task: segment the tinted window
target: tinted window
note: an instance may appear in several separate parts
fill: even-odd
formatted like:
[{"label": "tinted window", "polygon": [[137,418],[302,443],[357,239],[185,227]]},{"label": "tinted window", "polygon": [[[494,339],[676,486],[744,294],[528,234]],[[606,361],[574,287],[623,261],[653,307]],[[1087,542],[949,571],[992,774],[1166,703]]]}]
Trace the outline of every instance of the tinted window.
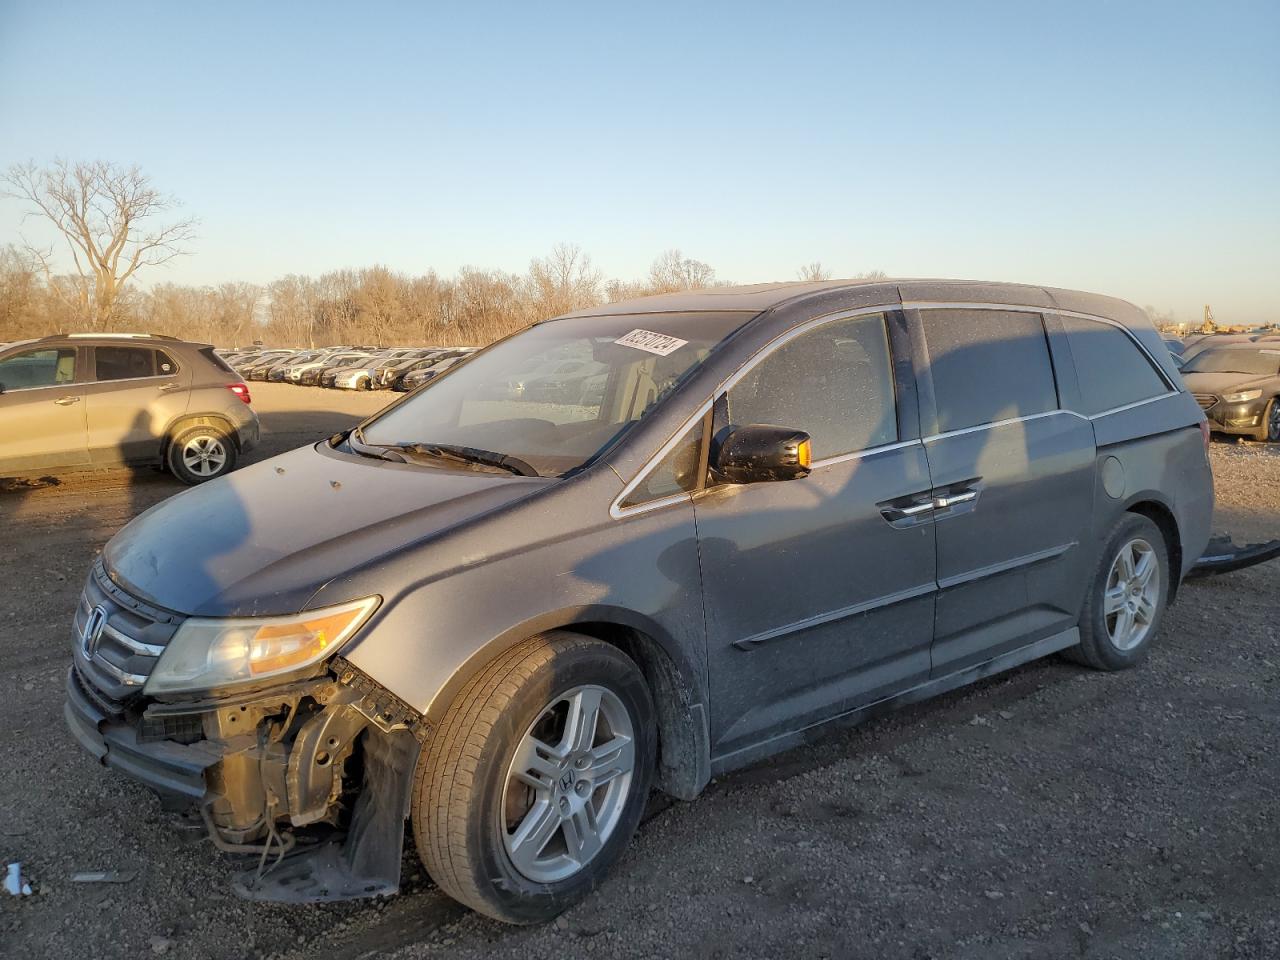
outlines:
[{"label": "tinted window", "polygon": [[628,507],[691,491],[697,484],[699,477],[699,466],[704,428],[702,420],[688,433],[645,478],[620,505]]},{"label": "tinted window", "polygon": [[97,346],[95,350],[95,380],[103,381],[155,376],[154,351],[147,348],[115,346]]},{"label": "tinted window", "polygon": [[814,459],[825,459],[898,440],[894,389],[884,316],[878,314],[827,323],[783,345],[750,370],[728,393],[729,419],[733,425],[766,424],[803,430],[811,435]]},{"label": "tinted window", "polygon": [[1124,331],[1108,324],[1075,317],[1063,317],[1062,322],[1066,331],[1081,393],[1081,413],[1094,414],[1166,393],[1169,388],[1143,353]]},{"label": "tinted window", "polygon": [[24,389],[72,382],[75,378],[75,365],[76,353],[74,348],[46,348],[19,352],[0,361],[0,387],[6,390]]},{"label": "tinted window", "polygon": [[922,312],[940,431],[945,432],[1003,420],[1043,413],[1058,408],[1056,390],[1043,323],[1038,314],[1008,311],[968,310],[927,310]]},{"label": "tinted window", "polygon": [[234,370],[224,358],[215,353],[213,349],[206,348],[200,351],[202,355],[212,363],[217,368],[227,373],[234,374]]}]

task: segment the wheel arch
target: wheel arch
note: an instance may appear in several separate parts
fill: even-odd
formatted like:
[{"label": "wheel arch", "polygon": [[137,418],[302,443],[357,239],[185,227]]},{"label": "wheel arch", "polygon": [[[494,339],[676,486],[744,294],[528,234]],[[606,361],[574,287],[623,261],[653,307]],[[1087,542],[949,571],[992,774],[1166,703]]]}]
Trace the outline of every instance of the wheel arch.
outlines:
[{"label": "wheel arch", "polygon": [[1126,512],[1141,515],[1152,521],[1160,529],[1168,551],[1170,568],[1173,573],[1171,579],[1169,600],[1170,604],[1175,600],[1182,577],[1183,552],[1181,534],[1175,515],[1168,505],[1161,501],[1152,497],[1139,497],[1125,507]]},{"label": "wheel arch", "polygon": [[658,736],[658,756],[655,787],[678,799],[691,800],[699,794],[710,778],[710,750],[709,719],[703,683],[690,660],[680,652],[677,644],[658,625],[632,612],[609,607],[590,607],[547,614],[525,622],[501,634],[472,654],[435,695],[425,713],[431,727],[440,722],[454,698],[483,667],[515,644],[537,634],[559,629],[589,636],[618,648],[635,662],[644,677],[654,701]]},{"label": "wheel arch", "polygon": [[164,432],[161,442],[159,454],[162,463],[166,460],[169,448],[175,437],[185,430],[197,426],[213,426],[223,431],[240,452],[240,440],[237,428],[230,420],[219,414],[183,414],[170,423]]}]

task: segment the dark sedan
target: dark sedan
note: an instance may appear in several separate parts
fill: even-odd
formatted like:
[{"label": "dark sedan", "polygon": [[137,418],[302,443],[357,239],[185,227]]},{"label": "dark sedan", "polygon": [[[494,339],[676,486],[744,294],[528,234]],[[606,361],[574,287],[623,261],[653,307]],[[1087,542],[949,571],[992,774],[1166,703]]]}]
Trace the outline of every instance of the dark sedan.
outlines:
[{"label": "dark sedan", "polygon": [[1200,353],[1188,361],[1182,372],[1185,383],[1203,409],[1213,431],[1250,437],[1259,441],[1280,442],[1280,350],[1280,344],[1265,342],[1248,342],[1225,344]]}]

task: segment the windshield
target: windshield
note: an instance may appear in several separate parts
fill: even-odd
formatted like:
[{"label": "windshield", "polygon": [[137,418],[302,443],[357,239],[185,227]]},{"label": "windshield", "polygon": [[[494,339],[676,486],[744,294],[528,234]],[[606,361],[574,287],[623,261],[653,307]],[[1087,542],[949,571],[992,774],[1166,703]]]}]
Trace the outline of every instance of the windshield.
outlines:
[{"label": "windshield", "polygon": [[717,344],[752,315],[740,311],[693,314],[654,314],[563,319],[537,325],[457,364],[447,377],[438,377],[409,399],[364,426],[351,447],[402,447],[414,445],[445,446],[483,451],[518,460],[542,476],[561,476],[583,465],[640,420],[704,361]]},{"label": "windshield", "polygon": [[1280,368],[1280,349],[1251,349],[1217,348],[1205,351],[1189,361],[1183,369],[1183,373],[1222,373],[1231,372],[1262,376],[1275,375]]}]

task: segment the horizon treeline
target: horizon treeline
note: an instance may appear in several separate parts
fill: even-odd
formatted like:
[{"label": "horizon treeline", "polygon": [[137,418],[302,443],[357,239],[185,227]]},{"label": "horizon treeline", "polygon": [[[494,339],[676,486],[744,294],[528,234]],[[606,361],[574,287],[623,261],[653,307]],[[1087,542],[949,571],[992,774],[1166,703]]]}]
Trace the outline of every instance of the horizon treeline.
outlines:
[{"label": "horizon treeline", "polygon": [[[670,248],[654,260],[646,277],[636,280],[606,279],[579,247],[561,243],[546,257],[534,258],[525,274],[467,266],[446,277],[432,269],[416,275],[379,266],[331,271],[318,276],[288,275],[263,285],[232,281],[209,287],[158,282],[145,289],[132,284],[121,295],[109,318],[96,326],[102,331],[155,333],[224,346],[246,345],[258,339],[269,344],[304,347],[354,343],[385,345],[483,345],[541,319],[601,303],[654,294],[723,285],[710,265]],[[57,287],[63,278],[47,278],[25,252],[13,246],[0,249],[0,342],[89,329],[76,320],[75,300]],[[799,279],[827,279],[831,274],[814,262],[797,270]],[[883,277],[878,271],[859,276]]]}]

